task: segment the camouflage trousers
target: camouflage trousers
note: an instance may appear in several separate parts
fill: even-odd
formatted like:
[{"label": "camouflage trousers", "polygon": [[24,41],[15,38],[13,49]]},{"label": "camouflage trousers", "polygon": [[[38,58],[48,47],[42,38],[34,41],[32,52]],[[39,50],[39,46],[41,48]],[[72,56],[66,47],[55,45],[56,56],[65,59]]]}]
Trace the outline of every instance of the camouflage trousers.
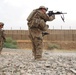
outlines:
[{"label": "camouflage trousers", "polygon": [[1,53],[1,52],[3,48],[3,41],[0,41],[0,55]]},{"label": "camouflage trousers", "polygon": [[43,45],[43,39],[42,39],[39,37],[34,37],[34,39],[31,35],[30,37],[32,44],[32,46],[33,50],[32,48],[33,55],[35,59],[40,58],[42,57],[42,53]]}]

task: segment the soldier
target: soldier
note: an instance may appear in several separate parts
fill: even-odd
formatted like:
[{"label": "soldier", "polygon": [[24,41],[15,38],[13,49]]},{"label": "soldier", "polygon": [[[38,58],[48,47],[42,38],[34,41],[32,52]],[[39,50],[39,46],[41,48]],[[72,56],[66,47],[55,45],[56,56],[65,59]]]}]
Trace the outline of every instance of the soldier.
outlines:
[{"label": "soldier", "polygon": [[0,55],[3,47],[3,45],[5,40],[6,40],[4,36],[4,31],[2,29],[4,25],[4,23],[0,22]]},{"label": "soldier", "polygon": [[42,56],[43,42],[43,33],[42,35],[43,31],[48,31],[46,30],[50,27],[47,25],[46,26],[46,22],[49,21],[53,21],[55,19],[55,15],[48,16],[46,13],[48,9],[49,8],[43,7],[45,6],[41,6],[37,9],[33,10],[27,18],[28,23],[26,24],[28,24],[29,32],[29,36],[31,40],[33,49],[32,48],[33,55],[35,60],[42,60]]}]

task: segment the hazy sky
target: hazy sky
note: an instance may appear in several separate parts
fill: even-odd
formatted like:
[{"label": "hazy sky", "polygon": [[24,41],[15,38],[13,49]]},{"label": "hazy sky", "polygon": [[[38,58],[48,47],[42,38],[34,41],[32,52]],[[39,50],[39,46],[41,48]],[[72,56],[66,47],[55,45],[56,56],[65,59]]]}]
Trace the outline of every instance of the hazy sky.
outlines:
[{"label": "hazy sky", "polygon": [[5,26],[4,25],[4,29],[11,29],[12,26],[12,29],[21,29],[19,28],[24,29],[28,29],[27,23],[26,19],[27,17],[33,9],[39,8],[39,6],[43,6],[42,5],[49,8],[48,9],[48,10],[52,10],[56,11],[59,10],[57,11],[67,12],[67,15],[63,15],[65,16],[65,23],[62,21],[59,15],[55,17],[57,18],[53,21],[49,22],[46,23],[49,24],[50,29],[53,29],[53,27],[56,29],[60,29],[62,25],[62,29],[69,29],[71,26],[71,29],[76,29],[76,7],[75,9],[76,5],[76,0],[0,0],[0,21],[3,22],[4,22]]}]

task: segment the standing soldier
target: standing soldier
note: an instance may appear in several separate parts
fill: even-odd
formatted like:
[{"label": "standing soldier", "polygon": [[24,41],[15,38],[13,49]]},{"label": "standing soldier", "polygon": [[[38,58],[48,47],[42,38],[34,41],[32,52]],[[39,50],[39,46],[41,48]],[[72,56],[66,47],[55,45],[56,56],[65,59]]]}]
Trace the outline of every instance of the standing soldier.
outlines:
[{"label": "standing soldier", "polygon": [[4,31],[2,29],[4,25],[4,23],[0,22],[0,55],[3,47],[3,46],[5,39],[4,35]]},{"label": "standing soldier", "polygon": [[32,50],[34,57],[35,60],[41,60],[42,56],[43,40],[43,34],[42,34],[45,30],[46,32],[49,27],[46,23],[46,21],[51,21],[55,19],[55,15],[48,16],[46,13],[46,11],[49,9],[43,6],[41,6],[37,9],[33,10],[27,18],[29,31],[29,36],[31,40],[33,48]]}]

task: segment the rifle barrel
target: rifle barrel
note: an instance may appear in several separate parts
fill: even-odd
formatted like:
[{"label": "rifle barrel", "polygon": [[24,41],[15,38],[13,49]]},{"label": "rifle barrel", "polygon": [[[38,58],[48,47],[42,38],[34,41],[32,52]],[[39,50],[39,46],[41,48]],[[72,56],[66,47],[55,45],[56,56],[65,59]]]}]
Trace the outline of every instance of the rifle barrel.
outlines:
[{"label": "rifle barrel", "polygon": [[64,14],[68,14],[66,13],[61,13]]},{"label": "rifle barrel", "polygon": [[60,12],[62,13],[52,13],[55,14],[66,14],[68,13],[64,13]]}]

